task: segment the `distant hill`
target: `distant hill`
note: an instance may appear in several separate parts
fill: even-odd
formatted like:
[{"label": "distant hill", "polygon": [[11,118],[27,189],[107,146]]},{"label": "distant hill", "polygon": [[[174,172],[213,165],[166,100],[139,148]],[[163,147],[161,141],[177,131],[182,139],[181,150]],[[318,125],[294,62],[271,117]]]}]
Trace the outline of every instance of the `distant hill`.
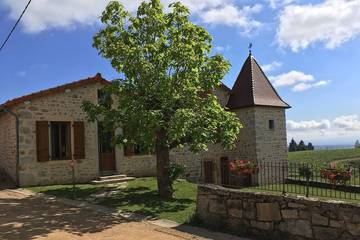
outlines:
[{"label": "distant hill", "polygon": [[344,149],[322,150],[306,151],[296,152],[292,152],[288,153],[288,158],[289,162],[294,163],[304,163],[315,164],[330,163],[334,161],[343,160],[355,161],[359,160],[360,162],[360,148],[356,149],[352,148],[353,149]]},{"label": "distant hill", "polygon": [[339,149],[350,149],[354,148],[354,145],[315,145],[315,150],[324,150]]}]

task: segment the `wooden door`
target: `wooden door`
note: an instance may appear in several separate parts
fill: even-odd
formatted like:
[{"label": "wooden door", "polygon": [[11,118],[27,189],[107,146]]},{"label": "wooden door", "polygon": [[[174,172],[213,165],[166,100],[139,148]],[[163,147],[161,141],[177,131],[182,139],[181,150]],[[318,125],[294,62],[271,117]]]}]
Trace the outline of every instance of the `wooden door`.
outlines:
[{"label": "wooden door", "polygon": [[112,139],[114,133],[106,131],[99,123],[98,127],[99,147],[99,164],[100,172],[114,171],[116,170],[115,153],[115,149],[112,143]]},{"label": "wooden door", "polygon": [[224,186],[228,186],[229,184],[230,173],[229,170],[229,161],[228,157],[222,157],[221,160],[221,184]]},{"label": "wooden door", "polygon": [[204,164],[205,181],[205,183],[213,183],[213,165],[212,161],[205,161]]}]

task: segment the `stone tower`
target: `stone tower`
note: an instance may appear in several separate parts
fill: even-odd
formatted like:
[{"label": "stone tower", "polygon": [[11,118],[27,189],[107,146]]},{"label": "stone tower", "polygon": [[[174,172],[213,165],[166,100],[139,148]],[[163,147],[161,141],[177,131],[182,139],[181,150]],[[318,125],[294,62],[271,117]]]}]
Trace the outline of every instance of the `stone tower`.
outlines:
[{"label": "stone tower", "polygon": [[[261,163],[272,164],[273,166],[278,165],[287,161],[286,117],[285,116],[285,110],[291,107],[287,103],[282,100],[251,53],[250,53],[244,64],[234,85],[230,92],[230,96],[227,105],[229,109],[237,114],[244,127],[241,131],[236,150],[238,156],[244,159]],[[259,178],[259,182],[268,182],[261,179],[275,178],[280,176],[271,176],[275,174],[266,174],[264,168],[260,171]]]}]

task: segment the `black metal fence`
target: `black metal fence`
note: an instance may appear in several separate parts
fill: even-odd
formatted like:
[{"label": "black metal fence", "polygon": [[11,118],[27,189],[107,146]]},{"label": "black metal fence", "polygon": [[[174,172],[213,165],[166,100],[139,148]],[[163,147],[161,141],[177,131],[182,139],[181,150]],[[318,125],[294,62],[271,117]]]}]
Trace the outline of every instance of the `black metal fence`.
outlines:
[{"label": "black metal fence", "polygon": [[360,200],[360,168],[355,166],[345,165],[335,167],[314,165],[310,164],[290,163],[260,163],[251,171],[245,171],[246,169],[231,172],[229,178],[229,186],[237,188],[248,188],[249,190],[272,191],[281,193],[285,195],[288,194],[302,195],[308,197],[320,197],[332,199],[341,199]]}]

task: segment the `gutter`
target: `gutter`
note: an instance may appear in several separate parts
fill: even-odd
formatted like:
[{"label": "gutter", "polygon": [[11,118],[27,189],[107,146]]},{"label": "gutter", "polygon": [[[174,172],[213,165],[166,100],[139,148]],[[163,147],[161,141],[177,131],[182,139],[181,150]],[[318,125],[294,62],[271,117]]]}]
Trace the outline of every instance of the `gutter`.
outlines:
[{"label": "gutter", "polygon": [[18,188],[20,184],[19,177],[19,155],[20,157],[19,150],[19,128],[20,122],[19,124],[19,119],[18,115],[9,109],[5,108],[1,109],[0,108],[0,112],[3,112],[8,113],[14,117],[16,121],[16,184]]}]

